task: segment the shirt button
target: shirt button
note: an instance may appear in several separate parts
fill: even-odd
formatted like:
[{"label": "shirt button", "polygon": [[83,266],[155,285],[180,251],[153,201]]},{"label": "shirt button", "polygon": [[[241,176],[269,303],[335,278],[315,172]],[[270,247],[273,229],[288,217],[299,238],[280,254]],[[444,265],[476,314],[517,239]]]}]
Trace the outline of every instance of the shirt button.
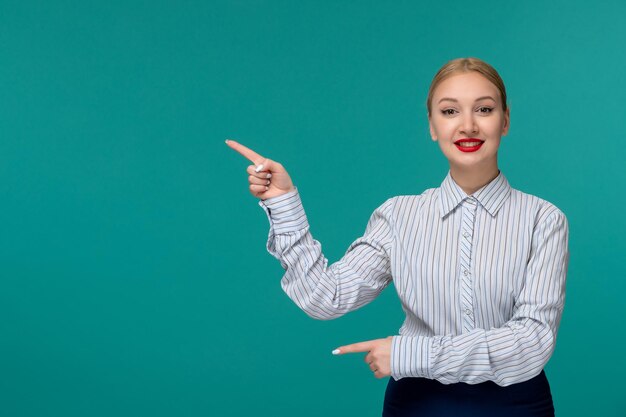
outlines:
[{"label": "shirt button", "polygon": [[471,311],[469,308],[465,310],[465,314],[469,316],[470,314],[471,316]]},{"label": "shirt button", "polygon": [[469,274],[468,270],[464,270],[463,272],[464,276],[467,276]]},{"label": "shirt button", "polygon": [[466,239],[467,238],[470,236],[469,232],[464,232],[463,235]]}]

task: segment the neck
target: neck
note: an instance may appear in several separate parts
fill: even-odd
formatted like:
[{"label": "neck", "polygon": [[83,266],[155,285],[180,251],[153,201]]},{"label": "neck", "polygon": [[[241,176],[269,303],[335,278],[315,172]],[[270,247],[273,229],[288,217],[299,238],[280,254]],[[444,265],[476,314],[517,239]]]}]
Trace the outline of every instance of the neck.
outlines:
[{"label": "neck", "polygon": [[454,180],[468,196],[471,195],[497,177],[500,171],[496,165],[487,169],[482,168],[478,169],[475,167],[469,168],[450,166],[450,174]]}]

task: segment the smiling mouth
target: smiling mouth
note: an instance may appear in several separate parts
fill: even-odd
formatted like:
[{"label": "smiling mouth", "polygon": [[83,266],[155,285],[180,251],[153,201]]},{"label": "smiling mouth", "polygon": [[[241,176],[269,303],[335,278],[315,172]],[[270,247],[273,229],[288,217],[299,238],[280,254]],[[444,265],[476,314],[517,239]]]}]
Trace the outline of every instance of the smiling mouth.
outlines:
[{"label": "smiling mouth", "polygon": [[476,138],[464,138],[458,140],[454,142],[458,149],[464,152],[473,152],[479,150],[482,145],[485,142]]}]

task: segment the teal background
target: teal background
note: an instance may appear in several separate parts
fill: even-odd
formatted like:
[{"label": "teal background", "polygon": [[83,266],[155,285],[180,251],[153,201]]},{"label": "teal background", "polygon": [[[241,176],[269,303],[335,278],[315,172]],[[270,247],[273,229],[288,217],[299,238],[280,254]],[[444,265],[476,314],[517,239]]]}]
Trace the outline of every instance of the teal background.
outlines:
[{"label": "teal background", "polygon": [[448,164],[429,137],[424,101],[431,78],[444,61],[461,56],[479,56],[498,68],[508,87],[512,127],[500,150],[500,167],[514,187],[552,201],[569,216],[571,257],[566,306],[555,354],[547,366],[558,416],[625,416],[624,305],[625,282],[624,153],[626,2],[590,2],[227,1],[1,1],[0,9],[0,414],[4,416],[267,416],[379,416],[386,380],[375,380],[359,355],[334,358],[329,352],[338,345],[395,334],[404,318],[392,287],[367,307],[332,322],[313,321],[297,308],[280,290],[281,266],[264,250],[269,222],[247,189],[246,161],[223,144],[230,137],[285,165],[301,192],[313,231],[331,262],[340,258],[350,243],[362,234],[371,212],[389,196],[417,193],[440,184]]}]

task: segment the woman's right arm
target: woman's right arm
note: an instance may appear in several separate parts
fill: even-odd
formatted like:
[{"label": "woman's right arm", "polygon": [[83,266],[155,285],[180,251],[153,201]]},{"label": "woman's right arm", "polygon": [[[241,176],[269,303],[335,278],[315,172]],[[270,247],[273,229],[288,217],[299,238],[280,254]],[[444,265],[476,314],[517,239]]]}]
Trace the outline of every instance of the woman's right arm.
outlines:
[{"label": "woman's right arm", "polygon": [[268,215],[270,228],[267,245],[268,251],[280,261],[285,271],[281,284],[288,296],[306,313],[313,318],[325,320],[336,318],[346,313],[357,309],[373,300],[391,282],[389,251],[392,235],[392,229],[389,223],[392,200],[388,200],[372,214],[364,235],[351,244],[343,258],[329,266],[327,258],[323,255],[321,244],[312,237],[307,219],[297,190],[287,194],[260,202]]},{"label": "woman's right arm", "polygon": [[[351,244],[343,258],[329,266],[327,258],[323,255],[320,243],[313,239],[298,191],[293,185],[282,165],[260,156],[252,151],[230,140],[227,144],[252,161],[255,165],[248,168],[248,173],[254,172],[262,164],[264,169],[269,169],[272,181],[258,184],[258,175],[251,174],[249,178],[252,194],[262,199],[259,203],[267,213],[271,225],[267,245],[268,251],[280,261],[285,271],[281,284],[288,296],[306,313],[313,318],[326,320],[336,318],[366,304],[375,298],[391,281],[389,254],[393,231],[391,221],[392,199],[388,200],[373,213],[369,221],[364,235]],[[284,181],[272,188],[274,180],[277,176]],[[273,195],[267,198],[261,194],[269,192]],[[285,190],[277,193],[276,189]]]}]

